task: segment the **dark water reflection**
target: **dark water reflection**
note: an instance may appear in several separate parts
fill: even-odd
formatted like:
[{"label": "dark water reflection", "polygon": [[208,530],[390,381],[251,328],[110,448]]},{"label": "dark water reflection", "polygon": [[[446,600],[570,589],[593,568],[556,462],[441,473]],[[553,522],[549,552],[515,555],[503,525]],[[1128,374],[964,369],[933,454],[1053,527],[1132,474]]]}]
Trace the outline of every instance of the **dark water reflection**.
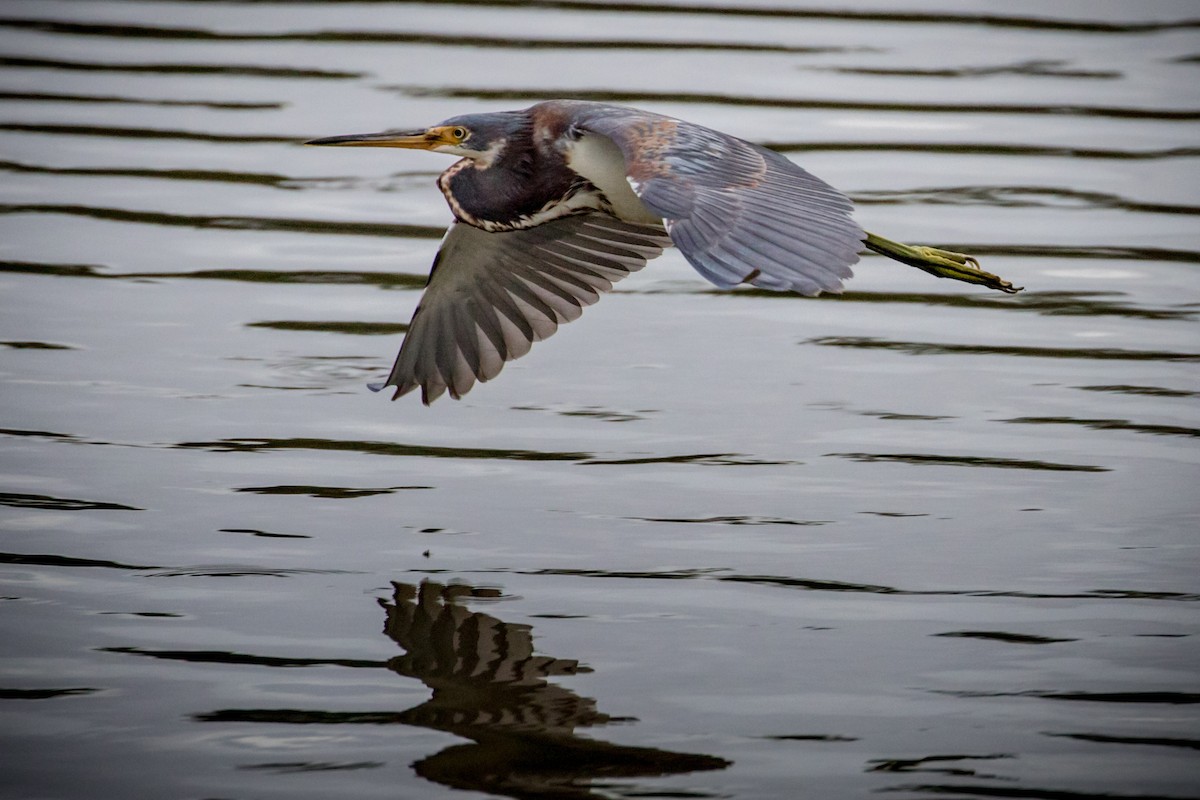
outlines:
[{"label": "dark water reflection", "polygon": [[388,616],[385,633],[407,652],[389,661],[388,668],[402,676],[419,679],[434,692],[430,701],[401,713],[398,721],[451,733],[476,743],[451,747],[412,765],[420,776],[451,787],[521,797],[599,797],[588,784],[593,781],[669,775],[728,767],[729,762],[718,757],[621,746],[577,735],[576,730],[635,720],[615,719],[596,710],[596,702],[553,683],[549,679],[588,671],[576,661],[535,655],[530,626],[509,624],[482,612],[470,612],[452,603],[454,596],[489,597],[488,590],[424,582],[419,586],[396,583],[392,603],[382,603]]},{"label": "dark water reflection", "polygon": [[[408,725],[446,732],[474,743],[448,747],[411,765],[419,776],[448,787],[520,798],[587,798],[608,796],[621,779],[663,776],[726,768],[730,762],[716,757],[618,745],[578,735],[577,730],[637,720],[630,718],[615,719],[597,710],[595,702],[550,681],[590,671],[574,660],[535,655],[530,626],[508,623],[484,612],[468,610],[455,601],[459,598],[497,598],[498,590],[457,584],[449,586],[425,580],[418,585],[394,582],[392,601],[379,601],[388,616],[383,632],[406,652],[387,661],[386,668],[400,676],[419,680],[433,692],[430,700],[404,711],[344,712],[291,709],[224,709],[197,715],[199,721],[228,723]],[[290,662],[258,658],[234,662],[274,666],[312,666],[311,662]],[[294,769],[314,769],[317,765],[299,763],[287,765]],[[155,656],[203,660],[203,655]],[[354,663],[349,666],[379,667],[375,663]],[[282,765],[256,765],[252,768],[270,768]]]},{"label": "dark water reflection", "polygon": [[[923,3],[906,9],[868,0],[729,2],[248,2],[11,0],[0,15],[0,640],[0,798],[649,798],[1196,798],[1200,717],[1198,373],[1200,18],[1193,2]],[[869,230],[975,253],[1026,291],[1002,297],[867,256],[843,296],[811,299],[751,290],[715,291],[671,251],[462,403],[388,402],[364,389],[390,365],[449,217],[433,178],[448,163],[428,154],[302,148],[313,136],[426,125],[464,111],[499,110],[558,96],[621,101],[694,120],[773,147],[849,193]]]}]

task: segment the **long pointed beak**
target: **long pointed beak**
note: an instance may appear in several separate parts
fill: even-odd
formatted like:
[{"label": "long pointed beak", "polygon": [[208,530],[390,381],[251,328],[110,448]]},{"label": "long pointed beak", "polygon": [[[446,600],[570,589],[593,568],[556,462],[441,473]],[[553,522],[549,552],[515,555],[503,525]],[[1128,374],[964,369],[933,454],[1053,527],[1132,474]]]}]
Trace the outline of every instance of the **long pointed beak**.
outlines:
[{"label": "long pointed beak", "polygon": [[375,133],[333,136],[306,141],[305,145],[328,146],[389,147],[429,150],[445,143],[439,128],[418,131],[387,131]]}]

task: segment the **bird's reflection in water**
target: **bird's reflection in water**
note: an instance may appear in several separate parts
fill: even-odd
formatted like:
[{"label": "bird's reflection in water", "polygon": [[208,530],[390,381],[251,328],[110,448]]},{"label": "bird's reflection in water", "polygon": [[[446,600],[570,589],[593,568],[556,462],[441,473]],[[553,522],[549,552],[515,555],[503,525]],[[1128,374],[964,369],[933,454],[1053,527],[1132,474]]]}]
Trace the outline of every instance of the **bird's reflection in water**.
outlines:
[{"label": "bird's reflection in water", "polygon": [[593,790],[614,779],[660,776],[725,768],[731,763],[717,757],[617,745],[578,736],[575,730],[617,721],[597,710],[595,701],[549,682],[548,678],[588,671],[576,661],[534,655],[530,626],[509,623],[457,604],[457,597],[496,597],[496,590],[423,582],[418,586],[395,582],[392,601],[380,601],[387,612],[385,633],[407,652],[388,661],[388,667],[399,674],[421,680],[434,691],[431,700],[400,714],[402,722],[443,731],[471,740],[471,744],[455,745],[412,765],[421,777],[447,786],[524,798],[599,798]]}]

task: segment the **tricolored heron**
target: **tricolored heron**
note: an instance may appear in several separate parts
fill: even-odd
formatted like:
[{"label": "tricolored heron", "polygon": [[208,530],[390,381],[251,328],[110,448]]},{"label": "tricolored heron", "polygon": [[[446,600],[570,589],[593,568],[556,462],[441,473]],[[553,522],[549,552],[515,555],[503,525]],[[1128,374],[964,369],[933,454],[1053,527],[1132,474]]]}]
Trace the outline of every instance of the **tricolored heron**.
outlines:
[{"label": "tricolored heron", "polygon": [[840,291],[863,246],[935,275],[983,285],[1011,293],[1020,289],[982,270],[972,257],[936,248],[904,245],[867,233],[851,219],[852,202],[840,192],[774,151],[699,125],[642,110],[590,102],[554,100],[522,110],[457,116],[424,130],[337,136],[312,140],[306,144],[420,149],[462,157],[437,178],[455,218],[437,252],[426,288],[387,381],[371,388],[396,387],[393,400],[420,386],[426,406],[447,391],[455,399],[498,374],[505,362],[527,354],[533,342],[547,338],[620,280],[673,244],[699,273],[722,289],[742,284],[809,295]]}]

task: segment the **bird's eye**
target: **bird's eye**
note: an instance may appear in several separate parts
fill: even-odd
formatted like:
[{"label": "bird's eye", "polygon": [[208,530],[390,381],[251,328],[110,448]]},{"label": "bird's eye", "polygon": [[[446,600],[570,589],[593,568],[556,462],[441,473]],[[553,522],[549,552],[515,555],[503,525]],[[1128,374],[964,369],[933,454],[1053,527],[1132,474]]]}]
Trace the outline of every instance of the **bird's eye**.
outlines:
[{"label": "bird's eye", "polygon": [[461,127],[455,127],[451,133],[454,138],[461,141],[467,137],[468,132],[465,128]]}]

